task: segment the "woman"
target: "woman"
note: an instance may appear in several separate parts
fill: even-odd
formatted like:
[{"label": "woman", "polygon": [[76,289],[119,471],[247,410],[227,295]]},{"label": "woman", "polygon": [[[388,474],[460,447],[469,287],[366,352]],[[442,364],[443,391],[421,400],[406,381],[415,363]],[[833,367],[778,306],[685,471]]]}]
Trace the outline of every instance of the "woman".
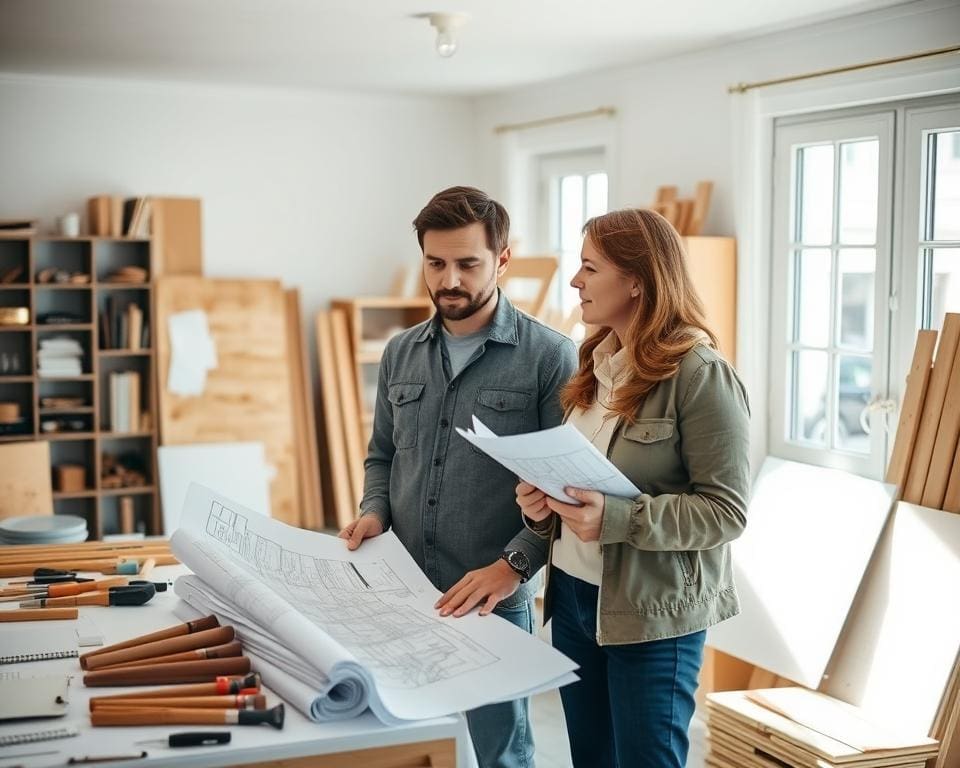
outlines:
[{"label": "woman", "polygon": [[517,499],[527,526],[551,540],[544,619],[552,618],[553,645],[580,665],[580,681],[560,689],[575,766],[684,767],[706,628],[739,612],[728,543],[744,530],[750,479],[748,451],[748,406],[745,390],[731,366],[715,351],[716,339],[705,324],[702,306],[687,272],[680,238],[665,218],[646,210],[621,210],[587,221],[579,271],[570,283],[580,291],[584,323],[598,328],[581,346],[579,368],[560,396],[568,419],[642,491],[635,498],[619,498],[584,489],[566,489],[581,505],[561,503],[523,481],[517,487]]}]

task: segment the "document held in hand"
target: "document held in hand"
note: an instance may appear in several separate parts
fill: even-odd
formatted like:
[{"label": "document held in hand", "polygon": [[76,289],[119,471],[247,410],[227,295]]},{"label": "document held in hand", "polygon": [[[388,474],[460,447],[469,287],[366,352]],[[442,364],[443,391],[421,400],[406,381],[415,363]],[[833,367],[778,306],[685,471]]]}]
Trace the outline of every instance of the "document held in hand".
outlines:
[{"label": "document held in hand", "polygon": [[530,433],[505,436],[498,436],[483,424],[477,417],[473,416],[473,430],[456,429],[462,437],[525,481],[535,486],[555,499],[568,503],[580,504],[564,492],[565,486],[595,490],[610,495],[631,498],[640,495],[641,491],[625,476],[580,432],[570,424]]}]

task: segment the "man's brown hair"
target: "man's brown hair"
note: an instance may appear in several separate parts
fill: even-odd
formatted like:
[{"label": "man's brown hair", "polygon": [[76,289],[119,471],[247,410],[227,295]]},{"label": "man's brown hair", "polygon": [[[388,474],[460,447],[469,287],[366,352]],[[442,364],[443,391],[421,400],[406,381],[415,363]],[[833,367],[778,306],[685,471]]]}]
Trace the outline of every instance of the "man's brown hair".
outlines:
[{"label": "man's brown hair", "polygon": [[509,217],[504,207],[480,190],[472,187],[456,186],[444,190],[434,195],[413,221],[413,225],[417,233],[419,243],[422,251],[425,231],[434,230],[449,230],[458,229],[480,221],[484,225],[487,247],[498,257],[508,245],[509,229]]}]

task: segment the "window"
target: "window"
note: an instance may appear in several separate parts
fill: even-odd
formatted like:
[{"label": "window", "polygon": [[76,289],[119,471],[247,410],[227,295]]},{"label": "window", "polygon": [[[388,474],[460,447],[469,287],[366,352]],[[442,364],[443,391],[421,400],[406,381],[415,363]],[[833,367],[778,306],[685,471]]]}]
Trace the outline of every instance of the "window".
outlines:
[{"label": "window", "polygon": [[[886,412],[890,410],[889,392],[902,392],[918,328],[939,328],[945,311],[960,311],[960,108],[955,104],[929,106],[914,102],[817,119],[795,118],[774,123],[774,207],[771,304],[770,451],[776,455],[881,478],[890,448]],[[902,184],[892,186],[902,168]]]},{"label": "window", "polygon": [[590,218],[608,212],[608,179],[602,150],[584,152],[544,155],[539,157],[541,239],[550,251],[557,254],[559,259],[558,277],[553,288],[553,302],[565,316],[579,305],[578,293],[568,285],[580,266],[581,231],[584,223]]}]

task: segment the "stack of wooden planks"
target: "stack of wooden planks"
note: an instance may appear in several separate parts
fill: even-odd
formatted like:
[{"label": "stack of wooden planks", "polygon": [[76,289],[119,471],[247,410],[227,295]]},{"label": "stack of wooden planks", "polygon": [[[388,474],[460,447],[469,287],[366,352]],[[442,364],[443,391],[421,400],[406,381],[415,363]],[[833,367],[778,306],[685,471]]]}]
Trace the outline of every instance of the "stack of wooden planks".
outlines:
[{"label": "stack of wooden planks", "polygon": [[710,751],[705,762],[712,768],[852,768],[923,768],[925,762],[937,757],[938,743],[922,734],[913,734],[899,729],[893,724],[876,720],[860,709],[823,694],[800,688],[780,688],[741,692],[714,693],[707,696],[707,705]]},{"label": "stack of wooden planks", "polygon": [[960,463],[957,459],[957,448],[960,435],[960,320],[960,314],[947,313],[940,334],[932,330],[919,331],[901,410],[894,446],[885,481],[899,486],[903,501],[960,514]]}]

